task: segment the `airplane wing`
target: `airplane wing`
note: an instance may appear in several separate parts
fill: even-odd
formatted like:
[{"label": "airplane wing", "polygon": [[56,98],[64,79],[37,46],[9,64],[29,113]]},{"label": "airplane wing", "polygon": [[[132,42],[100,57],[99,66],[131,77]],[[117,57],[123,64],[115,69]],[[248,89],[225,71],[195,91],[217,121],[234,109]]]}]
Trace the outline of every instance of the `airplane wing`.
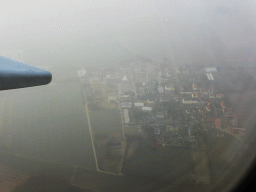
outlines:
[{"label": "airplane wing", "polygon": [[52,74],[48,71],[35,67],[29,65],[24,63],[7,58],[0,56],[0,90],[4,90],[21,88],[30,87],[34,86],[45,85],[51,82],[52,78]]}]

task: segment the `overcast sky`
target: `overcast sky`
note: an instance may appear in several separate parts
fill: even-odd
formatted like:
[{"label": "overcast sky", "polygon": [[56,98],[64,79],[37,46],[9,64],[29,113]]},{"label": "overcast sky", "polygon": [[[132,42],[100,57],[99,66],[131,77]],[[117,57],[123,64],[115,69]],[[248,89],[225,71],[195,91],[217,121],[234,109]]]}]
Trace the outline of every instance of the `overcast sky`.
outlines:
[{"label": "overcast sky", "polygon": [[36,1],[23,0],[25,1],[6,1],[0,8],[0,45],[0,51],[23,50],[27,56],[27,62],[40,65],[57,65],[61,63],[82,65],[83,61],[87,65],[101,63],[101,65],[111,65],[134,54],[139,54],[157,61],[161,61],[163,57],[170,57],[175,63],[202,63],[207,62],[218,63],[228,60],[241,60],[254,62],[255,52],[255,21],[256,1],[248,0],[241,1],[237,0],[174,0],[170,1],[166,0],[149,1],[143,0],[78,0],[70,1],[64,0],[58,1],[54,0]]}]

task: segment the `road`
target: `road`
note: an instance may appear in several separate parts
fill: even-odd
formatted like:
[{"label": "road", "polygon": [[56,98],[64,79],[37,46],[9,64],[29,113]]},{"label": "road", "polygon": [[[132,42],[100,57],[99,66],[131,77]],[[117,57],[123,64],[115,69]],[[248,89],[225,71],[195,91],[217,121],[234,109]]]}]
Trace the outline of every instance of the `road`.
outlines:
[{"label": "road", "polygon": [[[88,121],[88,123],[90,134],[92,145],[95,161],[96,165],[96,169],[97,171],[106,173],[111,174],[118,175],[122,175],[121,171],[123,159],[119,168],[119,172],[118,174],[110,172],[103,171],[99,169],[99,166],[96,152],[95,147],[93,136],[93,133],[90,121],[90,117],[89,113],[88,104],[89,104],[86,99],[86,95],[84,85],[83,88],[83,93],[85,104],[86,114]],[[124,127],[122,122],[123,135],[124,137]],[[123,154],[123,158],[124,158],[124,152]],[[121,116],[122,118],[122,113]],[[74,172],[75,174],[75,169]]]},{"label": "road", "polygon": [[118,106],[119,111],[120,109],[120,113],[122,120],[122,128],[123,132],[124,144],[123,149],[124,147],[123,151],[123,155],[119,171],[119,174],[123,174],[121,173],[122,169],[122,165],[124,160],[125,150],[126,152],[126,145],[127,147],[126,143],[125,132],[124,127],[124,123],[123,114],[121,113],[123,113],[121,108],[119,103]]},{"label": "road", "polygon": [[[94,141],[93,140],[93,135],[91,127],[89,114],[88,109],[88,105],[87,101],[85,105],[86,111],[86,113],[88,121],[89,129],[91,138],[92,144],[94,155],[95,160],[96,164],[96,170],[99,171],[100,171],[98,165],[98,161],[95,149]],[[84,96],[85,100],[86,98],[85,97],[85,93]]]}]

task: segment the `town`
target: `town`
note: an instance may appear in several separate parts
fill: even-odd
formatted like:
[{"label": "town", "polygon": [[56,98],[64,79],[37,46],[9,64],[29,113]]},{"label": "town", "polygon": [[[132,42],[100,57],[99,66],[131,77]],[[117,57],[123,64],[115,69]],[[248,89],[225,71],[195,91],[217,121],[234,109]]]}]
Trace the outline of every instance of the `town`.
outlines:
[{"label": "town", "polygon": [[[203,68],[195,72],[188,67],[173,67],[144,60],[136,60],[132,61],[124,61],[118,68],[100,69],[86,69],[86,79],[87,85],[98,84],[104,85],[102,87],[112,88],[112,92],[108,93],[107,98],[109,103],[119,105],[122,109],[125,129],[137,127],[138,132],[146,131],[154,133],[156,138],[155,143],[155,148],[171,145],[182,145],[187,146],[192,144],[196,139],[190,139],[198,135],[200,131],[208,131],[214,129],[218,129],[241,136],[245,135],[245,129],[238,126],[238,119],[230,106],[227,106],[227,101],[224,94],[215,92],[213,83],[214,75],[219,70],[215,67],[207,68]],[[96,94],[101,92],[97,89],[94,99],[95,104],[99,98]],[[87,94],[92,94],[92,90],[87,87]],[[200,79],[203,75],[205,80]],[[217,136],[224,136],[221,133]],[[176,140],[173,138],[181,138]]]},{"label": "town", "polygon": [[[209,184],[210,180],[205,139],[205,133],[214,133],[215,137],[224,138],[226,134],[230,134],[240,140],[243,140],[247,129],[240,127],[239,117],[235,113],[230,104],[230,101],[214,79],[219,78],[219,74],[220,69],[216,67],[203,67],[179,66],[174,66],[167,62],[157,63],[147,59],[137,59],[124,60],[118,67],[110,68],[95,69],[91,68],[79,70],[78,75],[84,86],[84,93],[88,103],[89,115],[93,110],[106,109],[115,109],[119,111],[122,121],[123,135],[120,131],[120,128],[114,128],[118,133],[113,132],[111,136],[97,137],[97,133],[93,135],[96,148],[102,150],[101,139],[110,146],[109,154],[97,155],[99,159],[103,159],[107,156],[114,161],[118,160],[119,164],[117,169],[121,172],[123,159],[130,157],[136,152],[136,140],[140,140],[149,141],[150,145],[148,148],[154,150],[159,150],[163,148],[173,147],[192,150],[193,162],[202,162],[195,167],[194,175],[197,175],[197,183]],[[102,170],[108,170],[109,163],[101,163]],[[202,157],[205,161],[201,161]]]}]

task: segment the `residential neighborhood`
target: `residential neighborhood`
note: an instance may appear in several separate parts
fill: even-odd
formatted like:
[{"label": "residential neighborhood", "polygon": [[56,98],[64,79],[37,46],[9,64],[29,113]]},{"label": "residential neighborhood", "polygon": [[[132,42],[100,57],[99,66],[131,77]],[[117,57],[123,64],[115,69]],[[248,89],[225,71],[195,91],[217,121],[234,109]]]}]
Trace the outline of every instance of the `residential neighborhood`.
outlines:
[{"label": "residential neighborhood", "polygon": [[[124,121],[124,128],[127,129],[135,127],[140,131],[153,133],[154,141],[153,146],[161,147],[174,145],[173,138],[180,138],[179,145],[188,147],[194,145],[196,139],[191,136],[198,136],[200,132],[209,131],[214,129],[234,134],[238,137],[243,137],[245,130],[243,127],[239,127],[239,119],[230,106],[226,106],[228,101],[223,93],[218,92],[215,88],[214,83],[214,73],[218,73],[217,67],[204,68],[196,72],[186,67],[172,67],[171,65],[152,62],[153,61],[137,60],[125,61],[116,68],[108,69],[86,69],[86,81],[92,84],[101,84],[105,87],[116,87],[116,89],[108,93],[108,103],[114,103],[122,108],[122,113]],[[205,76],[206,83],[201,82],[198,76]],[[219,138],[224,135],[218,134]],[[170,127],[175,127],[175,129],[170,129]]]},{"label": "residential neighborhood", "polygon": [[[116,161],[120,162],[119,169],[122,170],[122,153],[124,161],[134,155],[138,149],[138,142],[147,142],[147,150],[173,149],[174,148],[191,151],[193,162],[200,162],[197,166],[194,167],[195,182],[200,183],[209,184],[210,180],[206,143],[206,138],[210,135],[215,137],[224,139],[229,135],[243,141],[246,134],[246,128],[241,127],[240,117],[236,115],[230,103],[229,95],[220,91],[222,87],[217,85],[218,79],[217,73],[219,73],[217,67],[201,68],[194,69],[189,66],[174,66],[168,63],[159,63],[144,59],[134,59],[121,62],[119,66],[114,68],[96,69],[89,68],[85,70],[84,76],[80,78],[84,84],[85,94],[89,109],[117,109],[120,113],[124,138],[113,133],[109,138],[116,140],[115,151],[119,145],[118,152],[119,158],[112,157],[112,161]],[[107,148],[112,148],[113,144]],[[202,163],[200,159],[204,158]]]}]

